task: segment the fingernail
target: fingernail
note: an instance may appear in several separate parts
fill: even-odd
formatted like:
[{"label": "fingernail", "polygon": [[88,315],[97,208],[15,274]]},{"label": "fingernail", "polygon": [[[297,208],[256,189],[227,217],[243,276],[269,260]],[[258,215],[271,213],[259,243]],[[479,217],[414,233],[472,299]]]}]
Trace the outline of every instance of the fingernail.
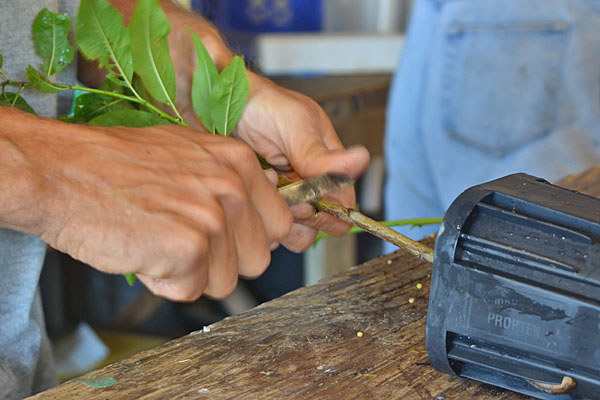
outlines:
[{"label": "fingernail", "polygon": [[278,181],[277,173],[271,168],[271,169],[262,170],[267,178],[272,184],[276,186]]},{"label": "fingernail", "polygon": [[345,150],[348,152],[356,153],[363,152],[368,152],[368,151],[365,146],[358,144],[350,146]]}]

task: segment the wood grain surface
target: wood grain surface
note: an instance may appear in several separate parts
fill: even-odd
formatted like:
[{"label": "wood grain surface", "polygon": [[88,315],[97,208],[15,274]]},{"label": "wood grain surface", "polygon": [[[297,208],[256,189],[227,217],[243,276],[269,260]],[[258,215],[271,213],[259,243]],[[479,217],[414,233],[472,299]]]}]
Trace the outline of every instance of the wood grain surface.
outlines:
[{"label": "wood grain surface", "polygon": [[[326,278],[317,284],[302,288],[243,314],[228,318],[210,326],[210,331],[199,331],[126,359],[37,395],[34,399],[63,399],[67,398],[98,399],[313,399],[524,399],[528,397],[479,383],[439,373],[430,366],[425,349],[426,313],[432,266],[404,253],[397,252],[352,268],[346,272]],[[569,187],[600,196],[600,167],[565,181]],[[423,241],[432,247],[432,237]]]},{"label": "wood grain surface", "polygon": [[583,193],[597,197],[600,197],[600,165],[598,165],[578,174],[573,175],[560,180],[557,184],[564,187],[579,191]]}]

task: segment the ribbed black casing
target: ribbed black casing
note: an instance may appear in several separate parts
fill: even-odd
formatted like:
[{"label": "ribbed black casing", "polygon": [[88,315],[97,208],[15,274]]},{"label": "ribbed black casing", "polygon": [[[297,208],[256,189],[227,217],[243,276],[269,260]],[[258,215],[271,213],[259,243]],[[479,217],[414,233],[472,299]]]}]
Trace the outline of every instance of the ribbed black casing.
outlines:
[{"label": "ribbed black casing", "polygon": [[[600,399],[600,199],[555,186],[542,179],[523,174],[515,174],[468,189],[455,200],[445,215],[436,243],[427,324],[427,350],[432,365],[442,371],[478,380],[543,399]],[[565,375],[577,381],[576,388],[565,394],[547,394],[530,385],[526,380],[559,384]]]}]

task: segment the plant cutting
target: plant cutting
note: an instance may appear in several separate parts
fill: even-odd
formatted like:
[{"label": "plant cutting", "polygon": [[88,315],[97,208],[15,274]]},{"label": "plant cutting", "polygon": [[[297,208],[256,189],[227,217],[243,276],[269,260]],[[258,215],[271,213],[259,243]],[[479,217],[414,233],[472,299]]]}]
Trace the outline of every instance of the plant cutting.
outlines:
[{"label": "plant cutting", "polygon": [[[95,61],[107,71],[105,83],[98,89],[80,86],[61,84],[50,79],[72,62],[74,51],[67,36],[71,26],[70,18],[65,14],[56,14],[45,9],[40,11],[33,24],[33,38],[37,52],[46,60],[38,67],[27,66],[28,81],[22,82],[12,80],[2,72],[0,63],[0,73],[5,80],[0,83],[2,90],[2,106],[16,106],[28,112],[33,111],[21,96],[22,89],[32,87],[43,93],[54,93],[66,90],[79,90],[86,93],[75,100],[73,116],[60,118],[67,122],[107,126],[121,125],[139,127],[171,123],[187,126],[175,104],[175,74],[167,40],[170,29],[169,23],[157,0],[139,0],[127,28],[123,24],[123,16],[106,0],[83,0],[76,18],[76,45],[86,58]],[[219,73],[202,42],[192,30],[188,29],[197,49],[198,63],[192,84],[192,100],[196,113],[209,132],[229,135],[241,117],[249,92],[249,85],[242,56],[237,56]],[[162,104],[168,108],[169,112],[162,111],[157,104]],[[19,88],[16,93],[7,90],[8,86]]]},{"label": "plant cutting", "polygon": [[[97,61],[107,72],[105,81],[99,89],[63,84],[56,81],[55,75],[69,65],[74,57],[74,46],[69,42],[68,33],[71,28],[71,19],[66,15],[42,10],[34,21],[33,30],[36,50],[45,60],[38,66],[27,65],[27,81],[14,81],[4,74],[0,60],[1,88],[0,105],[18,107],[27,112],[35,112],[21,96],[24,89],[30,87],[44,93],[54,93],[66,90],[79,90],[85,93],[75,99],[73,115],[59,117],[66,122],[92,125],[142,127],[170,123],[189,126],[175,105],[175,74],[167,39],[170,29],[169,23],[157,0],[138,0],[128,27],[124,27],[122,15],[106,0],[82,0],[75,26],[77,48],[88,59]],[[243,59],[237,56],[219,73],[206,49],[196,34],[188,29],[195,45],[198,63],[193,76],[191,92],[194,111],[208,132],[225,135],[229,135],[241,117],[248,97],[249,87]]]}]

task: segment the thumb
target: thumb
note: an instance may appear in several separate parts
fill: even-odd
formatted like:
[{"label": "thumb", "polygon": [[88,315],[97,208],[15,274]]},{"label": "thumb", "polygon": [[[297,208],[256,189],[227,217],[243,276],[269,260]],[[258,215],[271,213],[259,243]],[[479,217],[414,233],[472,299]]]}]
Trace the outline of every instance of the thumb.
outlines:
[{"label": "thumb", "polygon": [[341,148],[333,150],[328,150],[322,143],[314,146],[304,153],[292,158],[292,168],[302,177],[309,177],[318,175],[324,173],[336,173],[356,180],[365,170],[369,164],[370,156],[368,150],[362,145],[353,146],[347,149]]}]

